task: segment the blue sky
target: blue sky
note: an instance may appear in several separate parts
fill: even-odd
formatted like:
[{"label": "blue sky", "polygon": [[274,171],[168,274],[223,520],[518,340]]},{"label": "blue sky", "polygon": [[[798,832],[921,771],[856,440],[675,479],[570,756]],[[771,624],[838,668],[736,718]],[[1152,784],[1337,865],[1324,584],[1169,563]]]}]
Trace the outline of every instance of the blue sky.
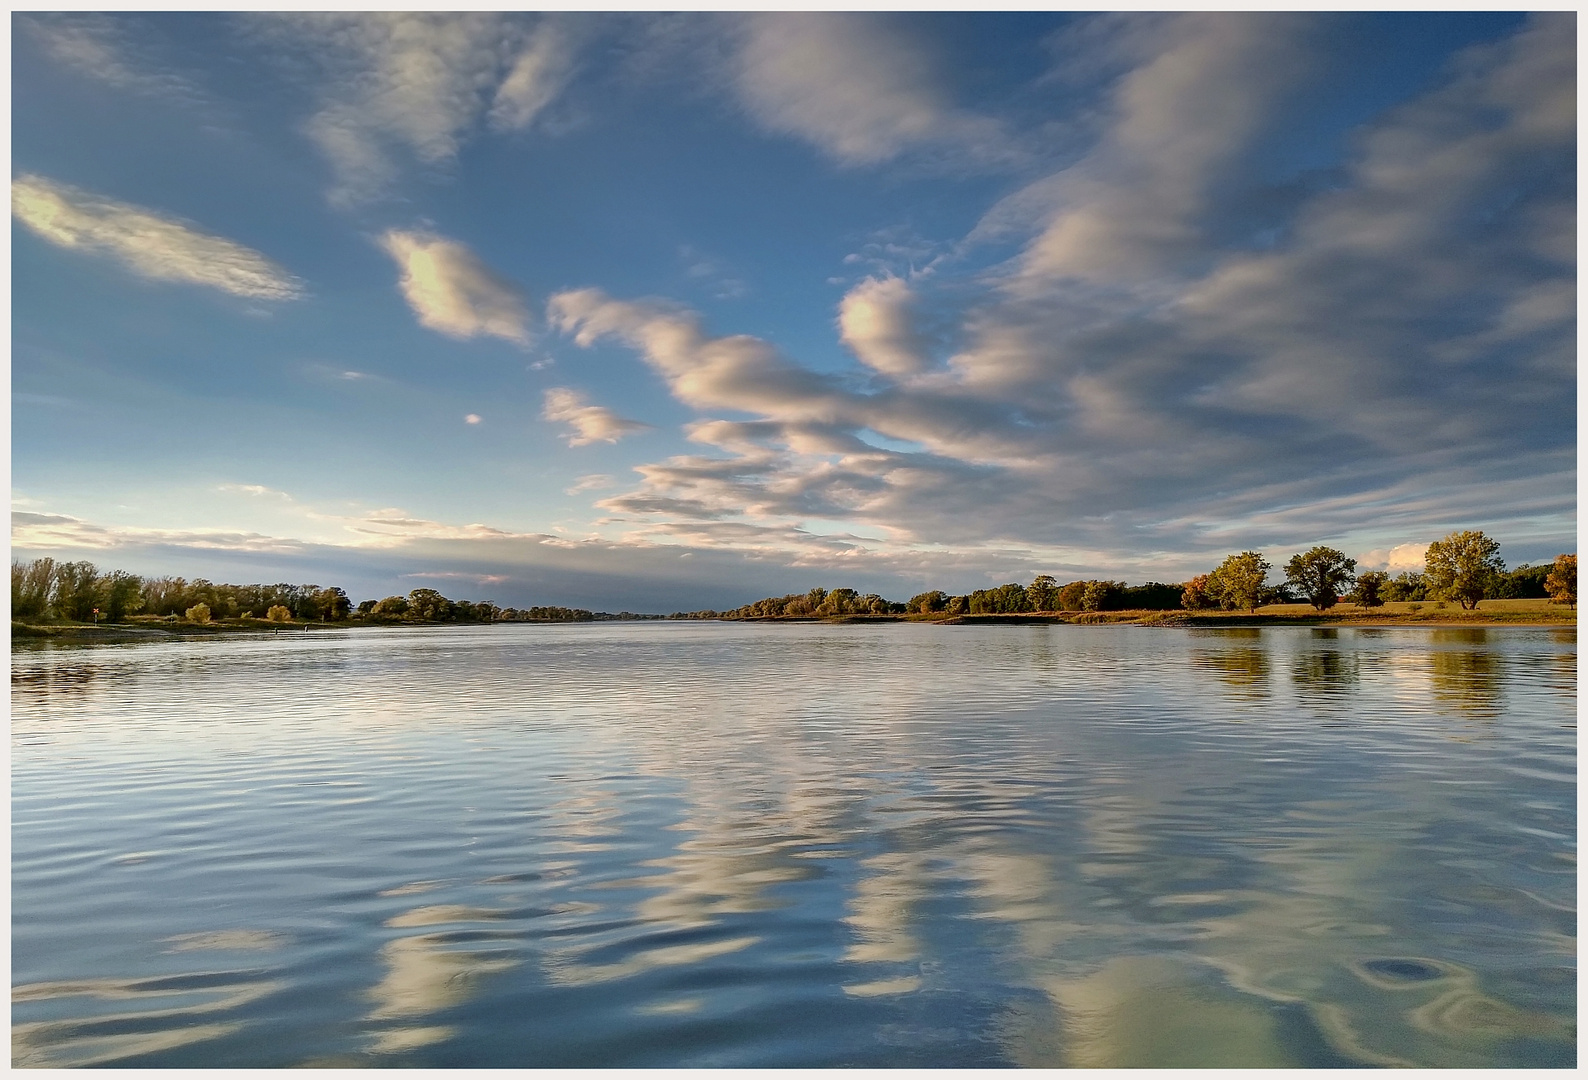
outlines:
[{"label": "blue sky", "polygon": [[1420,565],[1422,546],[1458,527],[1488,530],[1512,565],[1575,549],[1575,15],[1569,14],[1104,15],[14,15],[13,20],[13,549],[20,558],[49,554],[147,573],[344,585],[358,600],[427,585],[459,598],[652,610],[736,605],[766,594],[843,584],[901,599],[931,586],[960,591],[1037,575],[1179,581],[1244,548],[1282,559],[1320,542],[1392,571]]}]

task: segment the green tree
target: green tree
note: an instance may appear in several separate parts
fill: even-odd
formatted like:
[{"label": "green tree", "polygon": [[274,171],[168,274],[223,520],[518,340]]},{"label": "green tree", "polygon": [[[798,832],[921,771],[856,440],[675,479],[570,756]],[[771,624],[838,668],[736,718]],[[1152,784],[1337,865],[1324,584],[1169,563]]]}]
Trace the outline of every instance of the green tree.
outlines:
[{"label": "green tree", "polygon": [[384,598],[376,603],[370,612],[374,615],[392,618],[400,618],[406,615],[409,609],[409,600],[404,597],[395,595]]},{"label": "green tree", "polygon": [[417,621],[429,622],[446,621],[453,615],[453,605],[450,600],[435,590],[427,588],[420,588],[411,591],[408,597],[408,617]]},{"label": "green tree", "polygon": [[100,588],[103,598],[107,622],[119,623],[129,614],[134,614],[143,609],[144,601],[141,590],[143,580],[139,576],[118,570],[105,575],[101,581]]},{"label": "green tree", "polygon": [[1524,564],[1503,575],[1497,583],[1494,592],[1485,598],[1498,599],[1541,599],[1548,596],[1547,579],[1553,566],[1545,565],[1536,566]]},{"label": "green tree", "polygon": [[351,609],[351,602],[345,592],[340,587],[331,587],[314,592],[312,599],[319,619],[332,622],[345,620],[349,616]]},{"label": "green tree", "polygon": [[1243,609],[1255,612],[1262,600],[1267,576],[1272,567],[1259,553],[1248,551],[1229,556],[1208,577],[1208,593],[1227,609]]},{"label": "green tree", "polygon": [[187,609],[184,617],[190,622],[202,624],[210,623],[212,611],[209,606],[201,602]]},{"label": "green tree", "polygon": [[1323,546],[1316,546],[1305,553],[1292,556],[1285,568],[1287,582],[1295,586],[1317,611],[1329,610],[1338,603],[1340,592],[1353,582],[1356,563],[1339,550]]},{"label": "green tree", "polygon": [[1425,554],[1425,576],[1430,587],[1439,597],[1457,600],[1463,609],[1474,610],[1506,568],[1499,555],[1500,544],[1480,531],[1466,530],[1452,533],[1443,539],[1430,544]]},{"label": "green tree", "polygon": [[1555,604],[1566,604],[1574,609],[1575,605],[1577,573],[1577,561],[1575,553],[1558,555],[1546,580],[1546,586],[1549,592],[1550,601]]},{"label": "green tree", "polygon": [[948,595],[938,589],[915,595],[906,603],[906,607],[909,612],[922,614],[940,612],[944,610],[947,604]]},{"label": "green tree", "polygon": [[1387,573],[1380,571],[1365,571],[1357,576],[1354,590],[1349,599],[1363,608],[1382,606],[1384,602],[1382,593],[1389,579]]},{"label": "green tree", "polygon": [[1179,584],[1170,584],[1155,582],[1149,582],[1139,586],[1127,586],[1123,589],[1120,605],[1122,609],[1172,610],[1181,606],[1184,586]]},{"label": "green tree", "polygon": [[12,619],[42,616],[49,608],[54,578],[54,559],[42,558],[25,563],[12,562]]},{"label": "green tree", "polygon": [[1081,610],[1088,612],[1093,612],[1117,609],[1123,592],[1123,583],[1105,580],[1091,580],[1086,583],[1081,602]]},{"label": "green tree", "polygon": [[1025,590],[1030,609],[1037,612],[1049,612],[1058,610],[1060,590],[1056,579],[1048,575],[1039,575]]},{"label": "green tree", "polygon": [[91,621],[95,607],[100,606],[99,579],[96,567],[91,562],[82,561],[56,564],[54,570],[53,600],[57,615],[66,619],[81,622]]},{"label": "green tree", "polygon": [[1386,601],[1393,602],[1422,601],[1427,599],[1427,584],[1423,574],[1408,571],[1404,571],[1383,585],[1382,594]]}]

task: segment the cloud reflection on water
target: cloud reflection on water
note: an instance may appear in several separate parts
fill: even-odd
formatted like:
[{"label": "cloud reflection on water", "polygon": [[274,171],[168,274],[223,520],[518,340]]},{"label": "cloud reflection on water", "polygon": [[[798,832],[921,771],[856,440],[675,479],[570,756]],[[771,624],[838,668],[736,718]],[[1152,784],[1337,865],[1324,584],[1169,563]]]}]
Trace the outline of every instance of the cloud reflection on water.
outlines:
[{"label": "cloud reflection on water", "polygon": [[[406,705],[345,729],[408,772],[359,778],[433,814],[462,799],[455,852],[431,835],[407,879],[374,864],[373,975],[356,1019],[372,1060],[402,1064],[482,1036],[474,1009],[500,995],[596,992],[587,1008],[647,1023],[720,1025],[677,1029],[754,1042],[773,1032],[733,1027],[755,991],[774,1003],[773,1018],[830,994],[875,1047],[984,1046],[997,1062],[1027,1065],[1490,1064],[1575,1040],[1559,998],[1483,960],[1501,946],[1519,972],[1575,967],[1569,837],[1549,808],[1495,819],[1494,762],[1534,751],[1507,743],[1504,711],[1484,746],[1455,745],[1444,694],[1463,693],[1502,709],[1516,680],[1537,668],[1530,692],[1571,700],[1548,649],[1505,653],[1494,639],[1256,633],[1229,636],[1117,628],[819,628],[667,628],[648,654],[615,629],[622,665],[560,669],[559,641],[589,652],[601,638],[544,637],[465,704],[440,696],[444,724],[415,719],[425,699],[417,681],[402,688]],[[13,1032],[41,1060],[123,1061],[140,1043],[94,1050],[93,1031],[24,1019]],[[223,1027],[191,1029],[220,1041],[241,1000],[211,1008]],[[378,802],[343,821],[386,821],[392,811]],[[438,775],[436,791],[406,786],[402,777]],[[949,999],[968,1003],[949,1017],[930,1011]],[[473,768],[467,793],[446,775]],[[840,1024],[830,1041],[858,1037]]]}]

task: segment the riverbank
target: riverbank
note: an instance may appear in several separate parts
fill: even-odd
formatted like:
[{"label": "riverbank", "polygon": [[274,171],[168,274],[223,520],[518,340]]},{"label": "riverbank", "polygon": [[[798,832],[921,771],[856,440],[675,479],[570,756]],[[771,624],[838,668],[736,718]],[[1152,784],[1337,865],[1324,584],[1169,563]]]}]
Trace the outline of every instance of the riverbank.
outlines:
[{"label": "riverbank", "polygon": [[289,623],[275,623],[264,620],[233,620],[203,624],[179,622],[169,623],[119,623],[115,624],[55,623],[32,624],[13,620],[10,630],[13,644],[40,641],[52,641],[113,644],[146,641],[201,638],[240,634],[304,633],[312,628],[329,629],[331,624]]}]

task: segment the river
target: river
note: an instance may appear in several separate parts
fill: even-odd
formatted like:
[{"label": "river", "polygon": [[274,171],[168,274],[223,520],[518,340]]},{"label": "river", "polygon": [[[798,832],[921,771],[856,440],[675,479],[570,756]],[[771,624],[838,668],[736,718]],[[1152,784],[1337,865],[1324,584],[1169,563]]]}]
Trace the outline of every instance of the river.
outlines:
[{"label": "river", "polygon": [[380,1066],[1562,1066],[1576,1062],[1576,646],[1571,628],[1175,629],[1097,626],[767,625],[693,622],[368,630],[12,652],[12,869],[13,1064],[191,1067]]}]

